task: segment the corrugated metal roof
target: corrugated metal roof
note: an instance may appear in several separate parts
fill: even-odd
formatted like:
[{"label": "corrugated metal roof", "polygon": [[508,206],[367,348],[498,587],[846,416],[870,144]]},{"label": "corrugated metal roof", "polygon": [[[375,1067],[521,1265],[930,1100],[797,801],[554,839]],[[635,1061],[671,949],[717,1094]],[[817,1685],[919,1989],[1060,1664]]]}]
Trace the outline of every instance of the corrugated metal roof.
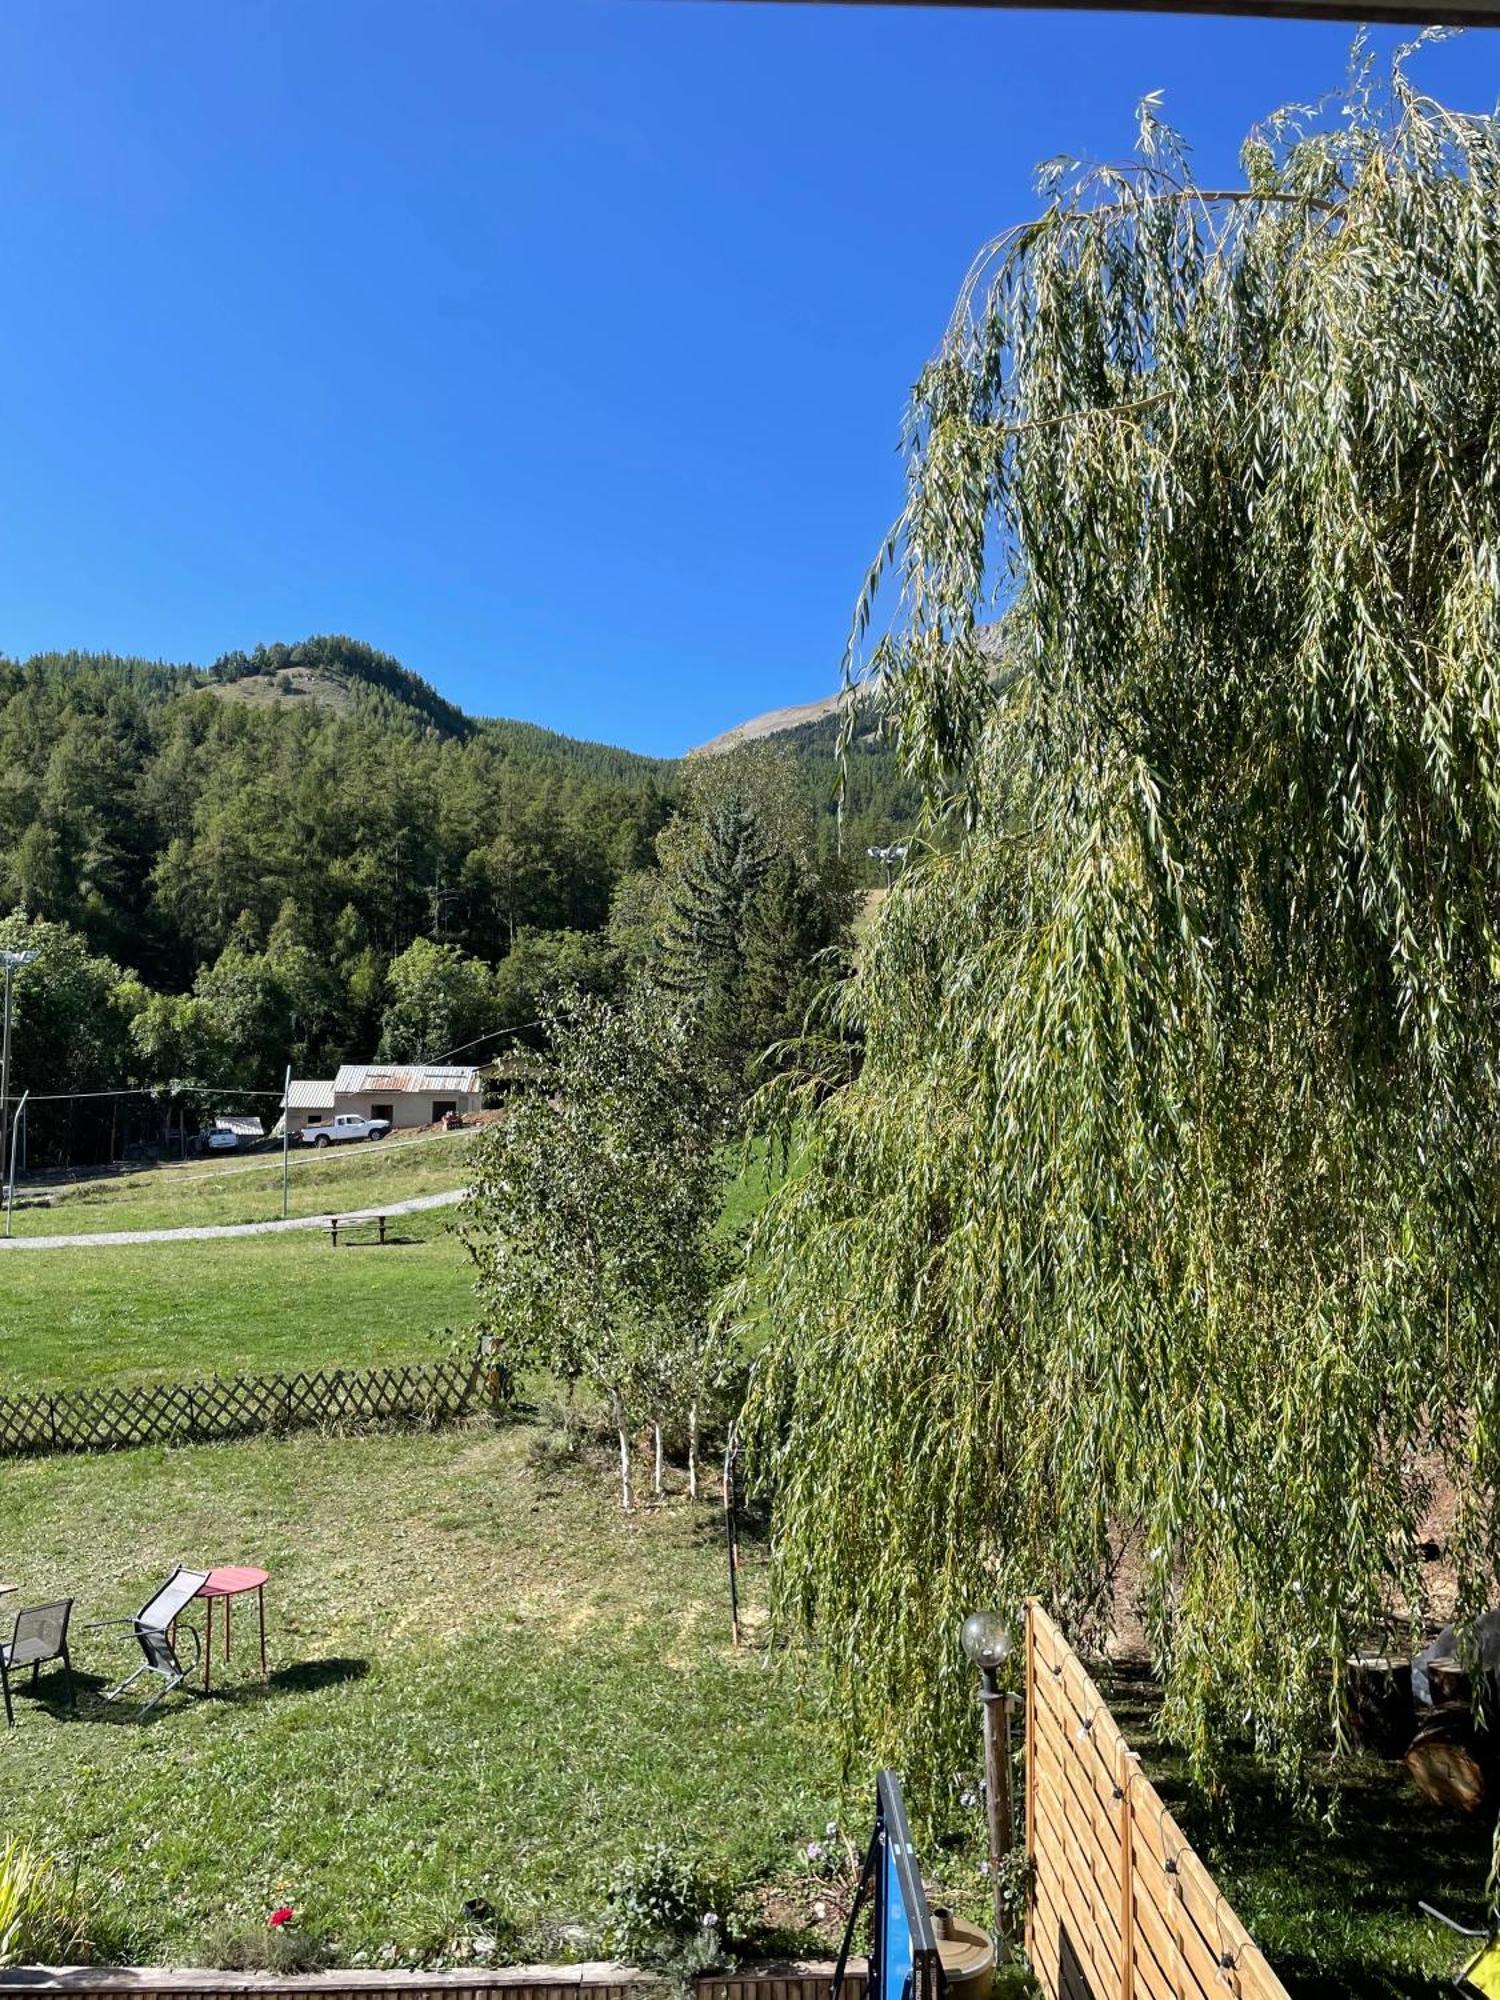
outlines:
[{"label": "corrugated metal roof", "polygon": [[295,1110],[332,1110],[334,1106],[335,1084],[333,1080],[297,1080],[293,1079],[283,1107]]},{"label": "corrugated metal roof", "polygon": [[238,1137],[249,1138],[258,1138],[264,1136],[264,1129],[261,1119],[257,1116],[232,1115],[234,1116],[216,1116],[213,1121],[214,1129],[230,1132]]},{"label": "corrugated metal roof", "polygon": [[481,1088],[479,1070],[473,1067],[346,1065],[340,1067],[333,1084],[335,1095],[382,1093],[478,1093]]}]

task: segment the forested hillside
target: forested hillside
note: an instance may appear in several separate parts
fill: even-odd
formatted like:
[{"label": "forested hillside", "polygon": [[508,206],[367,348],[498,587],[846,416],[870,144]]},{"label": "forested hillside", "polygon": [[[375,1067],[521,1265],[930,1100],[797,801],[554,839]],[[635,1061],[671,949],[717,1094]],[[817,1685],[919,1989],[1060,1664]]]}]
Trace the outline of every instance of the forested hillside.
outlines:
[{"label": "forested hillside", "polygon": [[[682,800],[682,766],[564,737],[528,724],[470,718],[395,660],[353,639],[330,637],[228,655],[208,669],[96,655],[51,655],[0,664],[0,942],[45,942],[51,963],[17,977],[16,1087],[51,1093],[189,1080],[271,1088],[289,1060],[305,1075],[376,1053],[425,1058],[509,1025],[524,1030],[545,990],[563,981],[608,990],[627,958],[608,925],[621,882],[635,901],[658,867],[658,840]],[[864,741],[852,752],[842,847],[863,862],[864,845],[907,826],[913,804],[886,751]],[[836,843],[834,724],[796,733],[777,754],[791,764],[813,854],[829,858]],[[59,1007],[89,1014],[89,1026],[57,1018]]]}]

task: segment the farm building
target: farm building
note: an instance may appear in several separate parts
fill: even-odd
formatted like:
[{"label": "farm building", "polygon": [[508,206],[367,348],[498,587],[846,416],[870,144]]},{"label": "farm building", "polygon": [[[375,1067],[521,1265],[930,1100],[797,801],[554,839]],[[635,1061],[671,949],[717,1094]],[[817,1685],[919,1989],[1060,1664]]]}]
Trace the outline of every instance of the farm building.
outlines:
[{"label": "farm building", "polygon": [[449,1111],[470,1114],[482,1108],[482,1085],[479,1070],[471,1067],[392,1066],[378,1065],[342,1065],[333,1082],[334,1111],[375,1119],[387,1119],[395,1129],[421,1127],[439,1122]]},{"label": "farm building", "polygon": [[331,1121],[336,1114],[347,1113],[366,1118],[388,1120],[393,1129],[413,1129],[437,1123],[450,1111],[469,1114],[482,1108],[482,1081],[477,1068],[345,1064],[333,1080],[293,1080],[287,1110],[292,1135]]},{"label": "farm building", "polygon": [[281,1136],[284,1121],[294,1136],[308,1126],[330,1122],[334,1114],[334,1081],[328,1080],[292,1080],[286,1102],[283,1106],[284,1120],[278,1120],[273,1136]]}]

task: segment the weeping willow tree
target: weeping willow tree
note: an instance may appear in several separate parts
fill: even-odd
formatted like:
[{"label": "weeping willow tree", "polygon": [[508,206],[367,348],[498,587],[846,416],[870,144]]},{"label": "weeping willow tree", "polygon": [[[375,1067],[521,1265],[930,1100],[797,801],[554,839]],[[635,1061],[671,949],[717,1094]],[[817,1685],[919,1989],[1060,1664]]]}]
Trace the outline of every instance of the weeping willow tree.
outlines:
[{"label": "weeping willow tree", "polygon": [[1131,165],[1045,172],[1041,213],[981,254],[908,414],[906,507],[868,582],[859,627],[890,606],[868,666],[906,759],[965,837],[906,872],[839,1001],[866,1054],[854,1082],[786,1106],[794,1170],[765,1214],[741,1304],[766,1337],[749,1415],[761,1474],[774,1494],[780,1607],[826,1650],[854,1741],[935,1781],[971,1758],[972,1684],[956,1643],[964,1612],[1038,1591],[1087,1639],[1103,1633],[1122,1547],[1130,1552],[1171,1727],[1207,1778],[1228,1736],[1250,1737],[1294,1789],[1342,1721],[1345,1659],[1373,1631],[1411,1623],[1424,1603],[1417,1533],[1437,1492],[1457,1490],[1450,1542],[1463,1611],[1493,1600],[1500,1547],[1500,329],[1500,123],[1456,115],[1417,93],[1401,64],[1379,84],[1363,69],[1334,106],[1280,114],[1243,146],[1243,186],[1204,189],[1149,102]]}]

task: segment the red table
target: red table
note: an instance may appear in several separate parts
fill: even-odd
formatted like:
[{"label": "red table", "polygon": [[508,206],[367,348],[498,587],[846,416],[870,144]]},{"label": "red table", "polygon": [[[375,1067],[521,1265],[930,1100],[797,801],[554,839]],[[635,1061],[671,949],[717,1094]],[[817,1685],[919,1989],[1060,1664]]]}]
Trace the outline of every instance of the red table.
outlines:
[{"label": "red table", "polygon": [[223,1656],[226,1662],[230,1659],[231,1627],[230,1623],[231,1603],[234,1596],[254,1591],[258,1602],[260,1655],[262,1679],[268,1679],[265,1630],[264,1589],[270,1573],[255,1567],[227,1565],[213,1568],[197,1594],[206,1600],[206,1627],[203,1688],[205,1693],[211,1692],[211,1663],[214,1601],[221,1600],[223,1605]]}]

